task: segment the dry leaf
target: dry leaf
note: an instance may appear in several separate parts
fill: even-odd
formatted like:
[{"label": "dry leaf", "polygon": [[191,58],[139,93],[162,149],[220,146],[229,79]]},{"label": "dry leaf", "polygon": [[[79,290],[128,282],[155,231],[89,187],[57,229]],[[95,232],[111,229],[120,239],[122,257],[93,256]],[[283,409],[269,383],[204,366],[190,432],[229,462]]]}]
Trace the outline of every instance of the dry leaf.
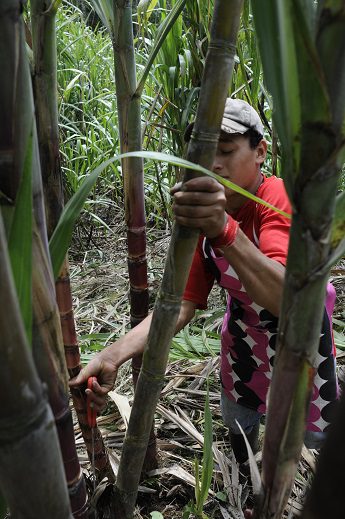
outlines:
[{"label": "dry leaf", "polygon": [[124,422],[126,429],[127,429],[131,411],[131,408],[129,404],[129,400],[127,396],[123,395],[120,394],[115,391],[110,391],[108,394],[114,402],[117,407]]}]

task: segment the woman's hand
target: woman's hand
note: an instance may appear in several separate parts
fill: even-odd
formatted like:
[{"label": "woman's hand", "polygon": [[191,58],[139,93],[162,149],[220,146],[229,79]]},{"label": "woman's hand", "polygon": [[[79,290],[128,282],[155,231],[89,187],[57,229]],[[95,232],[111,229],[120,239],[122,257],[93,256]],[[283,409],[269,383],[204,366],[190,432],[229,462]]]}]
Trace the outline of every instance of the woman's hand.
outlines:
[{"label": "woman's hand", "polygon": [[205,177],[197,177],[183,184],[180,183],[172,188],[171,193],[173,196],[173,211],[175,215],[176,222],[181,225],[198,229],[209,239],[215,238],[221,234],[225,226],[227,219],[227,215],[225,211],[226,201],[224,187],[213,178]]},{"label": "woman's hand", "polygon": [[118,370],[121,365],[128,360],[143,353],[150,326],[152,315],[150,314],[134,328],[115,342],[105,348],[92,359],[87,366],[83,368],[79,374],[69,382],[71,388],[86,384],[89,377],[94,375],[98,382],[94,382],[92,389],[85,389],[97,412],[102,411],[106,405],[107,399],[107,393],[113,389],[116,379]]},{"label": "woman's hand", "polygon": [[89,364],[81,370],[79,374],[69,382],[71,388],[86,384],[89,377],[94,375],[98,380],[93,382],[92,389],[86,389],[85,391],[93,403],[94,408],[97,412],[101,412],[105,408],[107,401],[107,393],[113,389],[117,375],[118,367],[106,349],[105,349],[89,362]]}]

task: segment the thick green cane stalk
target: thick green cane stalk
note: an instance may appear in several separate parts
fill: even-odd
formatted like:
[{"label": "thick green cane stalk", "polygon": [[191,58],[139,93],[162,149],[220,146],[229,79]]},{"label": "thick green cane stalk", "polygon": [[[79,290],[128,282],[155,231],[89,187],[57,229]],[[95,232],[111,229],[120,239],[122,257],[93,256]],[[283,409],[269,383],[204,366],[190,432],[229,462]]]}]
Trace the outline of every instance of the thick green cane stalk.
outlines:
[{"label": "thick green cane stalk", "polygon": [[[135,94],[137,89],[132,21],[132,13],[131,2],[126,0],[119,0],[114,2],[116,25],[116,32],[113,36],[117,105],[120,135],[120,145],[121,153],[131,151],[141,150],[141,121],[140,96]],[[148,313],[147,269],[146,254],[146,224],[144,200],[143,164],[142,158],[128,158],[122,160],[122,169],[124,181],[126,222],[127,226],[128,256],[128,265],[130,281],[131,321],[132,326],[138,324]]]},{"label": "thick green cane stalk", "polygon": [[[272,92],[275,104],[275,113],[288,109],[287,113],[298,115],[300,123],[294,126],[295,134],[289,136],[276,116],[277,129],[282,141],[283,154],[295,157],[295,170],[291,165],[291,161],[285,161],[286,168],[283,174],[294,208],[285,283],[278,335],[278,346],[270,392],[263,458],[263,481],[265,492],[264,506],[258,508],[256,517],[277,519],[281,517],[291,489],[302,445],[324,310],[325,290],[333,253],[330,239],[339,171],[339,153],[344,142],[341,123],[344,119],[345,100],[337,85],[338,77],[343,81],[345,69],[345,51],[335,60],[327,54],[334,52],[334,42],[341,49],[345,48],[345,22],[343,2],[333,1],[322,2],[313,26],[307,7],[313,9],[313,3],[296,0],[290,4],[283,2],[268,2],[265,21],[261,18],[260,7],[257,2],[253,2],[254,12],[266,79]],[[271,67],[277,67],[277,63],[270,63],[269,54],[264,44],[274,46],[272,39],[276,28],[273,23],[269,31],[262,29],[273,12],[281,13],[286,10],[285,23],[285,34],[280,33],[280,43],[283,47],[287,26],[290,31],[288,39],[290,48],[295,54],[297,68],[290,62],[289,82],[295,80],[294,89],[299,93],[295,100],[287,98],[272,77],[276,74]],[[281,67],[283,71],[285,65],[282,60]]]},{"label": "thick green cane stalk", "polygon": [[[57,1],[53,6],[50,0],[31,0],[31,13],[34,65],[34,75],[33,79],[40,158],[44,192],[48,237],[50,237],[60,217],[64,204],[62,175],[59,148],[58,108],[57,95],[56,22]],[[56,296],[60,314],[65,356],[70,377],[76,376],[81,369],[80,354],[75,327],[67,256],[62,269],[56,281]],[[92,460],[92,434],[87,422],[86,403],[86,396],[83,388],[72,390],[73,402],[86,446],[90,461]],[[100,479],[107,475],[113,481],[113,474],[100,431],[96,427],[94,434],[95,468]],[[71,474],[68,479],[75,480],[75,474]]]},{"label": "thick green cane stalk", "polygon": [[[39,517],[48,517],[52,519],[72,518],[60,450],[52,413],[46,399],[45,391],[38,377],[26,339],[15,290],[9,260],[6,251],[7,246],[1,214],[0,216],[0,305],[6,312],[1,312],[0,321],[1,334],[0,341],[0,391],[2,395],[0,410],[0,486],[11,512],[11,517],[19,519],[35,519]],[[18,5],[8,13],[14,14],[19,13]]]},{"label": "thick green cane stalk", "polygon": [[[155,409],[163,383],[171,339],[174,334],[182,297],[198,238],[198,232],[175,224],[168,253],[161,289],[156,302],[147,345],[144,352],[142,369],[138,381],[131,416],[123,449],[116,486],[120,518],[132,518],[140,475]],[[215,4],[210,43],[206,61],[197,116],[188,153],[188,159],[210,168],[214,160],[223,112],[234,62],[235,47],[242,5],[242,1],[217,0]],[[185,180],[192,177],[194,173],[185,175]]]},{"label": "thick green cane stalk", "polygon": [[[151,66],[167,35],[183,8],[185,1],[179,0],[174,6],[169,15],[157,32],[157,39],[154,44],[142,75],[137,85],[132,20],[132,0],[91,0],[93,5],[109,32],[112,39],[114,52],[116,93],[121,152],[140,151],[142,144],[141,119],[140,103],[142,91]],[[125,216],[127,228],[128,262],[128,268],[130,285],[131,325],[133,327],[146,317],[148,312],[148,292],[146,246],[146,222],[144,196],[143,163],[142,157],[129,157],[122,160],[122,170],[124,182],[125,200]],[[156,442],[153,429],[145,461],[144,468],[148,470],[157,466]],[[135,386],[141,364],[141,356],[133,359],[132,365],[134,385]]]},{"label": "thick green cane stalk", "polygon": [[[12,216],[16,210],[18,185],[16,178],[21,179],[25,168],[32,167],[32,183],[33,193],[28,192],[33,198],[33,225],[33,252],[34,260],[32,293],[34,321],[33,350],[39,374],[48,387],[49,401],[54,413],[63,456],[73,510],[75,517],[86,517],[87,499],[85,486],[75,446],[72,416],[69,407],[67,378],[60,327],[55,298],[55,289],[52,280],[50,260],[47,254],[48,246],[40,172],[40,163],[36,130],[31,80],[25,45],[23,26],[18,14],[18,32],[12,31],[14,52],[12,57],[17,68],[16,73],[8,76],[9,82],[12,82],[12,89],[7,92],[8,98],[4,99],[4,104],[13,106],[12,120],[8,122],[12,146],[11,150],[12,170],[8,168],[4,170],[0,180],[0,189],[7,197],[7,208],[2,202],[2,210],[13,240]],[[28,240],[28,235],[20,237],[20,228],[16,227],[16,240]],[[11,49],[12,40],[8,38],[7,47]],[[30,157],[31,165],[26,164],[25,157]],[[11,131],[10,123],[16,131]]]},{"label": "thick green cane stalk", "polygon": [[31,0],[31,24],[34,62],[33,79],[39,147],[45,199],[45,205],[48,236],[52,234],[63,208],[63,191],[59,147],[58,111],[57,96],[57,67],[55,22],[57,7],[51,0]]},{"label": "thick green cane stalk", "polygon": [[[20,11],[23,1],[7,0],[0,5],[0,59],[2,67],[3,80],[0,85],[1,102],[0,107],[0,155],[1,187],[0,198],[6,231],[11,227],[11,214],[7,219],[7,212],[11,213],[12,205],[19,187],[27,151],[28,137],[32,130],[31,108],[26,101],[25,79],[26,71],[24,64],[26,58],[23,54],[21,45],[22,29]],[[14,85],[16,85],[16,96],[14,96]]]}]

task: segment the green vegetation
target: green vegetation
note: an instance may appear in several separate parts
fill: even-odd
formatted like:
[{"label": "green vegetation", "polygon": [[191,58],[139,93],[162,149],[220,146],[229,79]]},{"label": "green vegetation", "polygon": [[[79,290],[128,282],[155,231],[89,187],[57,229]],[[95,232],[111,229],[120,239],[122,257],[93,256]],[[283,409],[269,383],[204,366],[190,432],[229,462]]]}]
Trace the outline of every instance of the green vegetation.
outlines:
[{"label": "green vegetation", "polygon": [[198,458],[195,459],[195,478],[196,482],[195,489],[195,503],[191,502],[185,509],[183,513],[183,519],[189,519],[190,515],[195,516],[201,519],[208,519],[208,517],[203,511],[204,506],[207,499],[212,479],[213,469],[213,458],[212,443],[213,439],[212,422],[212,418],[209,405],[209,387],[207,383],[207,388],[204,412],[204,434],[203,457],[201,466],[200,468]]},{"label": "green vegetation", "polygon": [[[119,144],[116,104],[113,87],[114,77],[112,46],[108,33],[103,26],[94,32],[87,24],[81,11],[72,5],[65,2],[57,13],[57,25],[59,107],[62,165],[66,181],[66,197],[70,197],[79,187],[87,174],[113,155],[118,154]],[[199,94],[202,68],[207,47],[212,2],[187,2],[183,17],[179,19],[165,41],[146,80],[142,98],[142,124],[144,149],[182,156],[184,148],[183,135],[187,124],[194,119]],[[229,89],[238,97],[249,100],[256,99],[255,106],[266,115],[267,138],[271,141],[271,114],[270,101],[262,82],[262,74],[248,2],[246,6],[239,34],[239,58],[236,57],[233,79]],[[147,220],[150,226],[165,227],[167,219],[171,221],[171,214],[169,190],[179,176],[178,169],[172,165],[146,160],[145,165],[145,196]],[[84,209],[85,225],[102,226],[110,232],[108,215],[123,209],[123,188],[120,164],[110,164],[97,184],[97,195],[92,193]],[[155,19],[151,16],[148,22],[140,25],[135,38],[137,73],[139,79],[147,60],[159,25],[165,18],[167,11],[166,2],[160,0],[156,6]],[[269,156],[266,168],[270,172],[272,160]],[[134,12],[134,24],[138,15]]]}]

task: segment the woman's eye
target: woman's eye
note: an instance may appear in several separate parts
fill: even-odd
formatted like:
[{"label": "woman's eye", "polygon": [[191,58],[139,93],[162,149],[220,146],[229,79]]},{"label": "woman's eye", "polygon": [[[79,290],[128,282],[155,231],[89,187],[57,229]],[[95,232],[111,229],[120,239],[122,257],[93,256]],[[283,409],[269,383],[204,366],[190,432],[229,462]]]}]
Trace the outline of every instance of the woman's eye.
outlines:
[{"label": "woman's eye", "polygon": [[232,150],[221,150],[222,155],[228,155],[232,153],[234,151]]}]

